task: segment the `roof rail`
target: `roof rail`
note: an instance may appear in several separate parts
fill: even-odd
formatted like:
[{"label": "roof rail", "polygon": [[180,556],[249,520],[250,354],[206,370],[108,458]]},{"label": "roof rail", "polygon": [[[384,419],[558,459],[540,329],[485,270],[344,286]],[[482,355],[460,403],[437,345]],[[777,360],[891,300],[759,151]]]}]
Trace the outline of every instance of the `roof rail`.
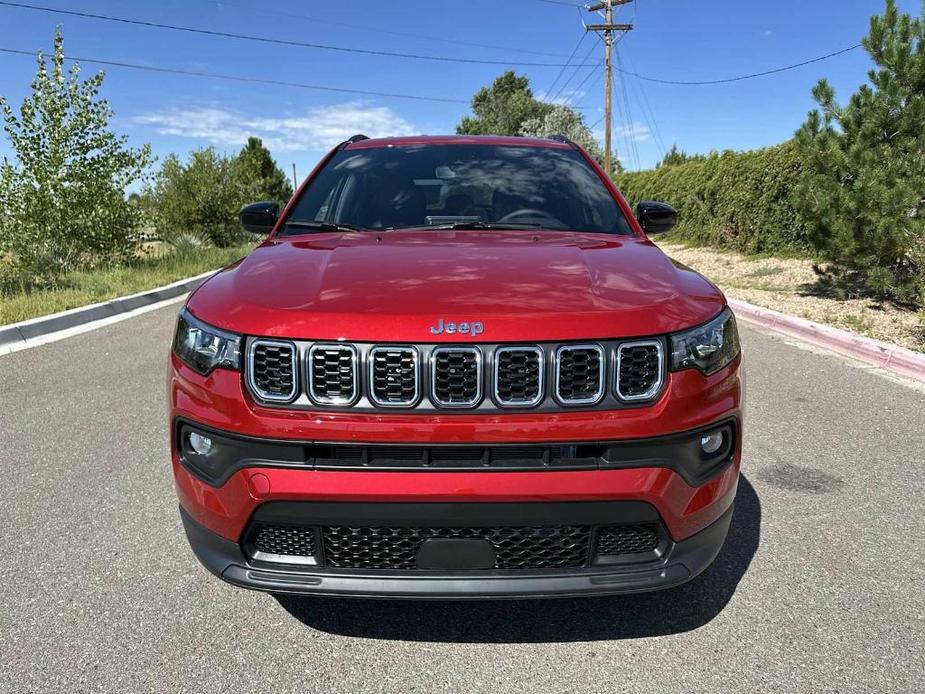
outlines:
[{"label": "roof rail", "polygon": [[342,149],[348,145],[365,140],[371,139],[369,137],[363,134],[355,134],[340,144],[337,149]]},{"label": "roof rail", "polygon": [[574,144],[569,138],[564,135],[560,134],[555,134],[548,137],[547,139],[572,145]]}]

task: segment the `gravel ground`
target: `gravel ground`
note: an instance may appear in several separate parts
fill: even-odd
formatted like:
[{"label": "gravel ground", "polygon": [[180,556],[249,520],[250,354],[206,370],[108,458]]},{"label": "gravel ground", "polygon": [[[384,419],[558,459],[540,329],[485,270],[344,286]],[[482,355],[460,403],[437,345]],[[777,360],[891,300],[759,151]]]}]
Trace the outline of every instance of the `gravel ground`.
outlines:
[{"label": "gravel ground", "polygon": [[925,690],[925,570],[919,558],[925,533],[925,391],[851,363],[743,326],[749,385],[744,471],[730,537],[717,562],[701,577],[678,589],[640,596],[528,602],[426,603],[282,599],[225,585],[196,564],[181,530],[167,454],[164,362],[176,305],[49,345],[0,357],[0,466],[9,474],[0,489],[0,519],[7,557],[0,586],[0,692],[29,692],[486,692],[919,692]]},{"label": "gravel ground", "polygon": [[879,302],[869,299],[852,299],[842,300],[819,295],[821,289],[810,259],[751,258],[731,251],[660,242],[659,246],[674,259],[706,275],[730,297],[837,327],[845,330],[901,345],[909,349],[925,352],[925,317],[920,317],[916,311],[894,305],[890,302]]}]

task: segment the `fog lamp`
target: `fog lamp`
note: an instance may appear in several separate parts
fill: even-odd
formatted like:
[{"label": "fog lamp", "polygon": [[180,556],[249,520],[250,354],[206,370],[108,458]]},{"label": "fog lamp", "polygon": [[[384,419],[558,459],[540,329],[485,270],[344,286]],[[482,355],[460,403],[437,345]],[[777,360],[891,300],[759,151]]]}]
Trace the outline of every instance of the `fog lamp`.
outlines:
[{"label": "fog lamp", "polygon": [[711,455],[719,451],[723,444],[724,434],[722,430],[720,430],[705,434],[701,438],[701,447],[704,453]]},{"label": "fog lamp", "polygon": [[196,432],[190,432],[188,437],[190,448],[196,453],[204,456],[209,454],[212,449],[212,439]]}]

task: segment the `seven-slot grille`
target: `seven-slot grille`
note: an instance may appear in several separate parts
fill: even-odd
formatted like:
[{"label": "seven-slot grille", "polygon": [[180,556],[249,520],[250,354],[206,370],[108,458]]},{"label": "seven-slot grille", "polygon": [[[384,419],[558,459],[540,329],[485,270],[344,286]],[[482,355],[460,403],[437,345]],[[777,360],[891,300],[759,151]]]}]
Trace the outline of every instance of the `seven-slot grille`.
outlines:
[{"label": "seven-slot grille", "polygon": [[594,404],[602,397],[604,389],[604,355],[602,347],[598,345],[575,345],[559,347],[557,354],[556,396],[564,404]]},{"label": "seven-slot grille", "polygon": [[315,344],[309,351],[308,369],[309,393],[312,399],[320,404],[337,405],[348,405],[353,403],[358,395],[357,356],[356,348],[351,345],[331,344]]},{"label": "seven-slot grille", "polygon": [[249,374],[251,379],[251,385],[256,394],[264,400],[273,401],[290,401],[295,395],[297,390],[296,377],[296,348],[294,344],[282,341],[258,340],[252,344],[250,352]]},{"label": "seven-slot grille", "polygon": [[412,406],[418,401],[418,360],[416,348],[410,347],[375,347],[370,350],[369,359],[369,392],[371,400],[378,405],[387,406]]},{"label": "seven-slot grille", "polygon": [[621,399],[630,401],[648,399],[661,388],[662,352],[661,342],[656,341],[642,341],[622,344],[617,347],[616,392]]},{"label": "seven-slot grille", "polygon": [[494,393],[497,403],[503,406],[512,406],[529,407],[537,404],[543,398],[543,380],[544,364],[543,351],[537,347],[501,347],[495,353],[494,376]]},{"label": "seven-slot grille", "polygon": [[435,403],[445,407],[469,407],[477,404],[481,397],[481,386],[482,380],[480,351],[474,347],[438,347],[433,350],[431,360],[432,397]]},{"label": "seven-slot grille", "polygon": [[[297,342],[257,337],[248,344],[245,380],[256,399],[285,406],[308,408],[314,407],[402,408],[426,411],[457,408],[462,409],[537,408],[546,411],[578,406],[616,407],[653,401],[663,388],[666,370],[664,342],[657,338],[584,344],[534,345],[385,345]],[[486,387],[490,397],[483,397]]]}]

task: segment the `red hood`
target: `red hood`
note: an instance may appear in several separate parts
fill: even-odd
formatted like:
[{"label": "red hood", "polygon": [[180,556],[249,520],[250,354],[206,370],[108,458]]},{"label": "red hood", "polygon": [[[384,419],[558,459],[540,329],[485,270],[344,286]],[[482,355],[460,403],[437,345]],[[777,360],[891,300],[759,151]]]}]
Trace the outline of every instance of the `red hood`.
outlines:
[{"label": "red hood", "polygon": [[673,264],[652,242],[636,237],[554,232],[432,231],[323,234],[268,241],[240,262],[220,272],[194,293],[188,304],[191,311],[206,322],[238,333],[296,338],[402,342],[471,341],[466,335],[431,335],[429,328],[439,321],[480,321],[485,327],[478,341],[491,342],[596,339],[663,334],[705,322],[722,310],[724,298],[716,288],[696,273]]}]

